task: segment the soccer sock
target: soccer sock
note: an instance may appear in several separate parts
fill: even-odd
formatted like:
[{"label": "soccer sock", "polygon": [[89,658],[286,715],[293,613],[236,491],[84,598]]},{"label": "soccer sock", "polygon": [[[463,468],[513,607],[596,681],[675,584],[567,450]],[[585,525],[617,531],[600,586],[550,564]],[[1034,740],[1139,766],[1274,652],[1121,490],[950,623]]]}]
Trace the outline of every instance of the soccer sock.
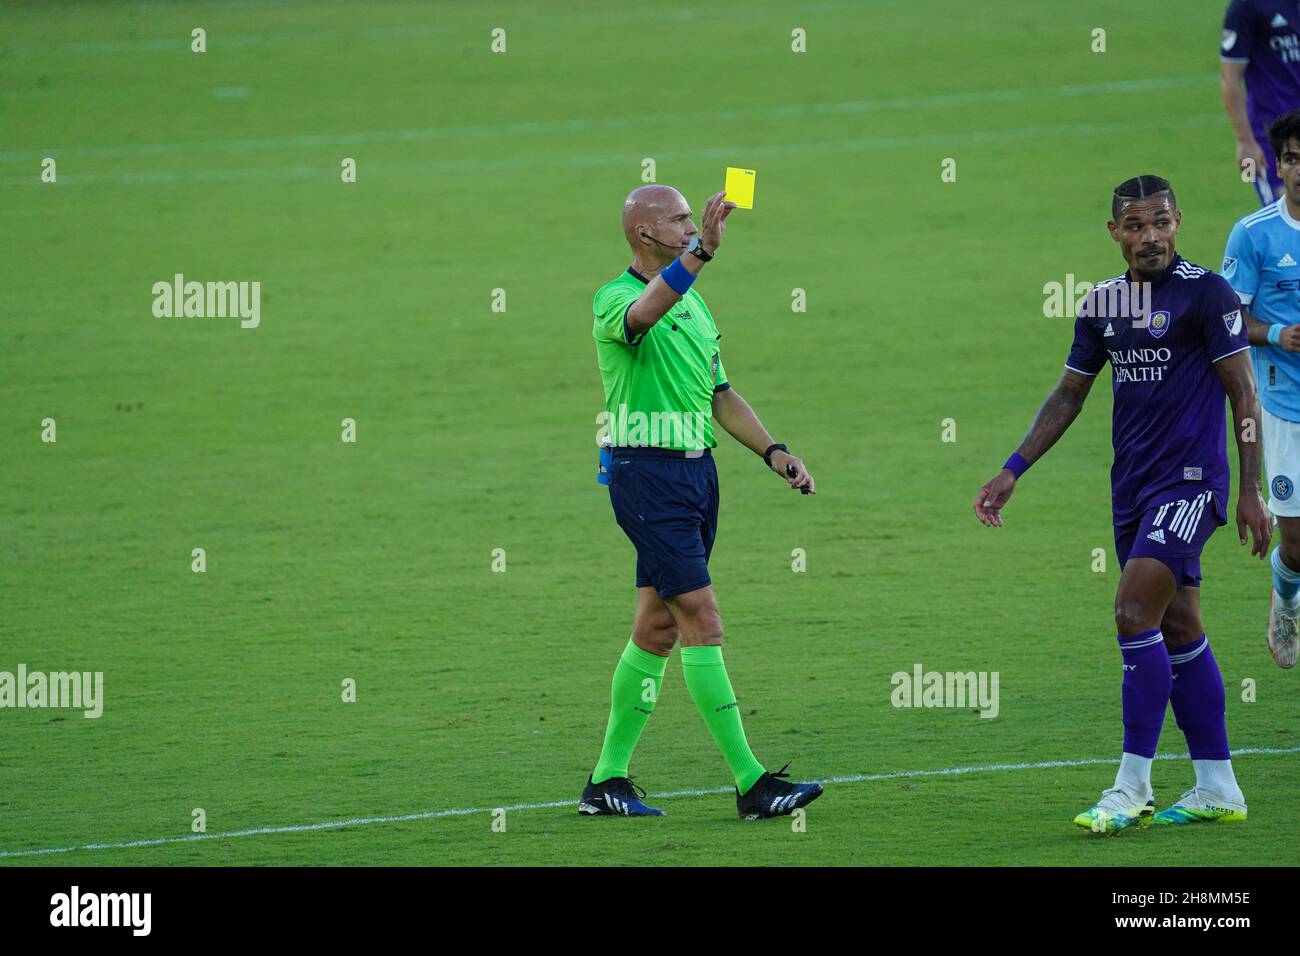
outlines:
[{"label": "soccer sock", "polygon": [[1241,792],[1232,770],[1226,730],[1226,696],[1221,674],[1206,636],[1202,635],[1199,640],[1179,648],[1170,657],[1174,679],[1170,697],[1178,726],[1184,734],[1195,769],[1198,788],[1204,788],[1227,800],[1240,800]]},{"label": "soccer sock", "polygon": [[1230,802],[1245,804],[1245,798],[1236,780],[1230,760],[1193,760],[1198,788],[1205,790]]},{"label": "soccer sock", "polygon": [[1156,628],[1133,636],[1117,636],[1123,659],[1122,708],[1124,731],[1121,770],[1115,782],[1143,800],[1150,797],[1150,761],[1154,757],[1169,698],[1172,679],[1168,654],[1160,630]]},{"label": "soccer sock", "polygon": [[1150,779],[1152,759],[1124,751],[1114,785],[1123,789],[1143,803],[1152,798],[1152,791]]},{"label": "soccer sock", "polygon": [[682,647],[681,659],[686,686],[732,773],[740,794],[746,793],[765,771],[750,749],[746,739],[736,698],[723,663],[721,647],[716,645]]},{"label": "soccer sock", "polygon": [[630,758],[657,700],[668,658],[644,651],[630,639],[614,672],[611,688],[611,708],[603,747],[596,767],[592,774],[592,782],[597,783],[616,777],[627,777]]},{"label": "soccer sock", "polygon": [[1294,608],[1300,601],[1300,572],[1291,570],[1282,560],[1280,545],[1271,553],[1272,576],[1273,586],[1285,605]]}]

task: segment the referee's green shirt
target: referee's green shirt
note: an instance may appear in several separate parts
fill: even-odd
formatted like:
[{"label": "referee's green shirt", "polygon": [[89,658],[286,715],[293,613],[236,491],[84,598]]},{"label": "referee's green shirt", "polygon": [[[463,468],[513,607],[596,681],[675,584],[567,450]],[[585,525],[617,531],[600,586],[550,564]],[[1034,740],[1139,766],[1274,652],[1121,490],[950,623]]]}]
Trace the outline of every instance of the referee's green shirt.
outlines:
[{"label": "referee's green shirt", "polygon": [[720,356],[720,334],[701,296],[692,287],[649,331],[629,337],[625,319],[626,311],[643,293],[648,280],[630,268],[597,290],[593,302],[594,320],[593,331],[605,394],[606,427],[614,446],[645,445],[686,451],[716,447],[712,424],[712,399],[714,392],[730,388]]}]

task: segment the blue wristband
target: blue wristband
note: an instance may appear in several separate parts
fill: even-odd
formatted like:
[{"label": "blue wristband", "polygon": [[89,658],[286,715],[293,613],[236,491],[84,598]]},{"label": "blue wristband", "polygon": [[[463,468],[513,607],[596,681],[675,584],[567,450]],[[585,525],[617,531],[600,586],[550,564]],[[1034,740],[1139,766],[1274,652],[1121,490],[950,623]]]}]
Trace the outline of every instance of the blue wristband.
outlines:
[{"label": "blue wristband", "polygon": [[1271,324],[1267,334],[1267,340],[1270,345],[1278,345],[1284,326],[1280,324]]},{"label": "blue wristband", "polygon": [[686,269],[678,257],[671,264],[660,272],[660,276],[671,289],[680,295],[684,295],[688,291],[697,277]]},{"label": "blue wristband", "polygon": [[1021,455],[1015,451],[1007,460],[1003,467],[1012,471],[1018,480],[1023,474],[1030,467],[1030,463]]}]

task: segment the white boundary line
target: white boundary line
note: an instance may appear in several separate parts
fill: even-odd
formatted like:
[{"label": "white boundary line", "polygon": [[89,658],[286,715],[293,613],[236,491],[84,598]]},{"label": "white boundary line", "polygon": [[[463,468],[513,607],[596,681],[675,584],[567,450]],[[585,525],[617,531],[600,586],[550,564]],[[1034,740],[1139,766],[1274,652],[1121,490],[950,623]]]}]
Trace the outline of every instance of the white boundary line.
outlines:
[{"label": "white boundary line", "polygon": [[[1218,125],[1224,121],[1221,113],[1206,113],[1174,118],[1125,120],[1100,123],[1068,124],[974,131],[965,133],[936,133],[907,136],[879,136],[862,138],[656,152],[657,162],[733,159],[739,154],[750,158],[795,155],[821,155],[933,144],[945,146],[1009,142],[1053,137],[1094,136],[1134,129],[1176,129]],[[499,159],[432,160],[408,162],[369,162],[367,176],[382,173],[389,182],[408,174],[428,176],[521,169],[561,168],[577,169],[607,166],[640,166],[640,153],[522,156]],[[284,167],[216,169],[95,174],[61,174],[59,183],[68,187],[107,184],[177,184],[185,182],[308,179],[337,181],[338,166],[295,166]],[[0,177],[0,186],[48,188],[35,172]]]},{"label": "white boundary line", "polygon": [[595,132],[696,121],[712,123],[728,121],[835,116],[892,111],[918,111],[930,108],[963,107],[1061,97],[1080,97],[1180,89],[1215,81],[1206,74],[1198,74],[1056,86],[913,95],[895,97],[660,114],[622,115],[453,126],[350,132],[331,132],[288,136],[143,144],[32,148],[0,150],[0,162],[26,162],[51,156],[60,160],[75,156],[109,158],[260,151],[297,148],[311,149],[463,139],[470,136],[543,135]]},{"label": "white boundary line", "polygon": [[[303,824],[262,827],[208,834],[194,834],[111,843],[93,843],[74,846],[0,852],[0,859],[49,855],[80,851],[124,849],[264,835],[318,831],[364,825],[414,821],[490,813],[498,809],[508,812],[576,807],[577,799],[541,803],[517,804],[501,807],[464,808]],[[1083,759],[997,764],[929,770],[902,771],[823,778],[821,783],[854,783],[938,776],[953,776],[977,773],[1118,764],[1119,760],[1110,758]],[[647,795],[651,799],[665,799],[733,793],[733,787],[681,790]],[[1231,752],[1233,758],[1248,755],[1279,755],[1300,753],[1300,745],[1282,748],[1242,748]],[[1162,761],[1188,759],[1188,754],[1158,754],[1155,759]]]}]

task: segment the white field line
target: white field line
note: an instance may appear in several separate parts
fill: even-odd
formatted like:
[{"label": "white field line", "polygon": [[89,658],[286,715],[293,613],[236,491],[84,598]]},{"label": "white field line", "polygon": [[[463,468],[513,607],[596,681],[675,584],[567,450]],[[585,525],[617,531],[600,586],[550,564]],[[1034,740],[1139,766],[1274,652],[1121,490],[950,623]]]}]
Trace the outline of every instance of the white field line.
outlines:
[{"label": "white field line", "polygon": [[[1068,124],[954,133],[950,132],[905,136],[890,136],[656,152],[656,162],[753,159],[762,157],[840,153],[932,145],[948,147],[1060,137],[1099,136],[1117,132],[1211,126],[1223,123],[1222,113],[1207,113],[1171,119],[1139,119],[1098,123]],[[318,166],[275,166],[252,168],[141,172],[79,175],[60,169],[58,185],[66,187],[106,184],[163,184],[208,181],[222,181],[339,179],[338,163]],[[367,162],[367,176],[387,173],[424,175],[489,172],[516,169],[533,171],[546,168],[587,168],[605,166],[640,167],[641,154],[618,153],[614,154],[539,156],[397,163]],[[29,174],[0,176],[0,186],[59,187],[41,183],[39,170],[34,167]]]},{"label": "white field line", "polygon": [[[569,808],[576,808],[577,799],[540,803],[516,804],[502,807],[462,808],[304,824],[272,826],[214,833],[192,834],[109,843],[94,843],[72,846],[24,850],[0,851],[0,858],[29,857],[83,851],[125,849],[263,835],[296,833],[336,829],[356,826],[416,821],[479,814],[491,814],[495,809],[509,812]],[[1119,760],[1110,758],[1087,758],[1082,759],[996,764],[928,770],[901,771],[822,778],[819,783],[841,784],[1038,769],[1118,764]],[[650,800],[714,795],[735,793],[732,787],[704,788],[648,794]],[[1282,748],[1242,748],[1231,752],[1233,757],[1252,755],[1283,755],[1300,753],[1300,745]],[[1187,754],[1160,754],[1154,759],[1163,761],[1189,759]]]},{"label": "white field line", "polygon": [[229,138],[205,141],[0,150],[0,163],[39,160],[49,156],[59,159],[78,156],[112,158],[200,153],[249,152],[294,148],[313,149],[317,148],[464,139],[471,136],[489,136],[584,133],[688,122],[712,123],[730,121],[748,122],[765,120],[973,106],[1043,99],[1099,96],[1206,86],[1218,78],[1207,73],[1143,79],[1012,89],[978,91],[691,112],[668,115],[640,114],[568,119],[356,132],[341,132],[244,139]]}]

